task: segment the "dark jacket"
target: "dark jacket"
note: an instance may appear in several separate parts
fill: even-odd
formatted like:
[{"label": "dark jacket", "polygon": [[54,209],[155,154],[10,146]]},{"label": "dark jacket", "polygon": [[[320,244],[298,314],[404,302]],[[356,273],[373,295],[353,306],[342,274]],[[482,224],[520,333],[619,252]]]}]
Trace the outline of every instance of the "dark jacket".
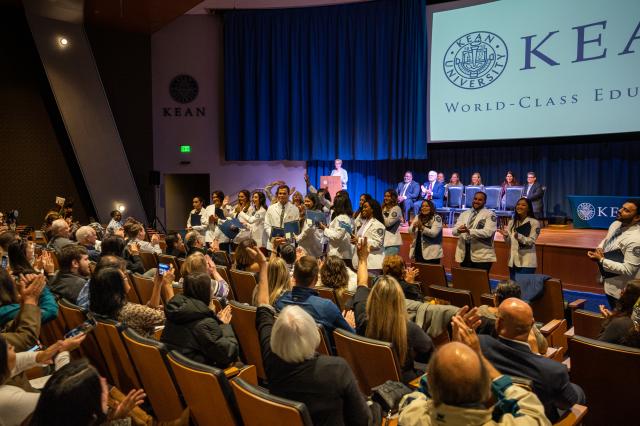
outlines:
[{"label": "dark jacket", "polygon": [[[433,343],[431,339],[422,328],[412,321],[407,321],[407,356],[404,363],[401,367],[402,381],[407,383],[424,373],[414,368],[414,360],[423,363],[427,363],[434,349]],[[353,303],[356,323],[356,333],[362,336],[366,336],[367,323],[366,312],[366,305],[370,290],[367,286],[358,286],[353,299]]]},{"label": "dark jacket", "polygon": [[528,345],[501,338],[496,339],[486,335],[478,335],[483,354],[495,367],[500,373],[530,379],[533,383],[533,390],[545,407],[545,413],[551,422],[556,422],[559,418],[558,410],[566,410],[575,404],[585,404],[585,396],[583,390],[578,386],[570,382],[568,371],[565,365],[532,352]]},{"label": "dark jacket", "polygon": [[192,360],[221,368],[226,368],[238,358],[239,346],[231,326],[220,321],[212,310],[202,301],[179,294],[172,298],[165,306],[165,313],[166,321],[161,340],[171,350],[176,350]]},{"label": "dark jacket", "polygon": [[144,265],[140,256],[131,254],[128,249],[124,249],[123,257],[126,262],[126,267],[129,272],[135,273],[144,274],[145,270]]},{"label": "dark jacket", "polygon": [[[420,185],[418,182],[412,180],[409,184],[405,193],[405,196],[408,201],[412,203],[419,198],[421,190]],[[405,182],[403,181],[397,185],[396,191],[399,196],[402,195],[403,189],[404,191]]]},{"label": "dark jacket", "polygon": [[624,341],[627,336],[633,330],[634,326],[633,322],[629,316],[622,316],[620,317],[614,317],[610,320],[605,322],[602,331],[598,338],[598,340],[605,342],[617,344],[624,344]]},{"label": "dark jacket", "polygon": [[274,313],[272,308],[263,305],[257,308],[256,317],[256,327],[258,332],[265,371],[268,379],[270,392],[274,395],[301,402],[307,405],[314,426],[368,425],[371,418],[371,413],[348,364],[343,358],[331,356],[317,355],[303,362],[294,364],[286,362],[271,351],[270,339],[274,321]]},{"label": "dark jacket", "polygon": [[49,284],[51,290],[57,297],[65,299],[74,304],[76,304],[79,293],[89,279],[75,273],[59,271]]},{"label": "dark jacket", "polygon": [[527,196],[527,190],[529,185],[525,184],[522,191],[522,197],[526,197],[531,200],[534,214],[535,214],[537,219],[544,211],[543,201],[544,191],[542,186],[539,182],[534,182],[531,186],[528,197]]}]

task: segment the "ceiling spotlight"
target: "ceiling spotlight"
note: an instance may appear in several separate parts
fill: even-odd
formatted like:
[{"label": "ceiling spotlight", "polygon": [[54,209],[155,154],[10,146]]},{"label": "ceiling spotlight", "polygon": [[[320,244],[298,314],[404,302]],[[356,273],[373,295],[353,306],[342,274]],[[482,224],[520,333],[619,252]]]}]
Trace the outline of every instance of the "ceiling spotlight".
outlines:
[{"label": "ceiling spotlight", "polygon": [[125,205],[121,204],[119,204],[117,209],[122,213],[126,210],[126,209]]},{"label": "ceiling spotlight", "polygon": [[59,45],[63,48],[67,47],[69,43],[69,40],[65,37],[59,37],[58,40]]}]

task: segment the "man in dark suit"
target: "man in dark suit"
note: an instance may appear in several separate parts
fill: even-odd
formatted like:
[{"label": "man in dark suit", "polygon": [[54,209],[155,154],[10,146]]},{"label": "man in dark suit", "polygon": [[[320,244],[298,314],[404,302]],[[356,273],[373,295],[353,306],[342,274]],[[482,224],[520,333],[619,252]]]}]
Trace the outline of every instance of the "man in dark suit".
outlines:
[{"label": "man in dark suit", "polygon": [[546,415],[552,423],[560,418],[560,412],[569,409],[573,404],[585,404],[585,396],[583,390],[578,386],[570,382],[568,371],[565,365],[532,352],[528,340],[531,328],[534,324],[533,314],[529,305],[520,299],[508,298],[499,307],[499,313],[496,323],[497,339],[487,335],[479,336],[483,355],[503,374],[531,379],[533,383],[533,390],[545,407]]},{"label": "man in dark suit", "polygon": [[538,219],[544,217],[544,210],[543,201],[544,191],[542,185],[535,180],[537,180],[535,172],[530,171],[527,175],[527,184],[523,187],[522,196],[532,201],[533,210],[535,218]]},{"label": "man in dark suit", "polygon": [[436,208],[442,208],[445,190],[445,185],[441,182],[437,181],[437,172],[432,170],[428,174],[428,180],[421,188],[420,198],[414,204],[414,214],[417,216],[423,199],[431,200]]},{"label": "man in dark suit", "polygon": [[420,195],[420,186],[417,182],[413,181],[413,176],[411,171],[406,171],[404,175],[404,180],[397,185],[396,191],[398,195],[398,203],[403,212],[403,220],[407,222],[409,221],[409,217],[410,211],[415,201]]}]

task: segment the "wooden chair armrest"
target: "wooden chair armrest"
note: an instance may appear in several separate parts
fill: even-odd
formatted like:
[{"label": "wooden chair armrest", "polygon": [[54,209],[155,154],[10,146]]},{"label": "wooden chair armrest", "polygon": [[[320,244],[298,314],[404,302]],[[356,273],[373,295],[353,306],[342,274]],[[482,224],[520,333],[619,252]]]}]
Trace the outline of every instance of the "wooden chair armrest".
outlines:
[{"label": "wooden chair armrest", "polygon": [[554,319],[545,324],[541,329],[540,327],[540,332],[545,336],[552,334],[555,329],[560,326],[562,320]]},{"label": "wooden chair armrest", "polygon": [[586,305],[586,299],[576,299],[576,300],[568,304],[568,307],[573,310],[578,309],[584,309],[585,303]]},{"label": "wooden chair armrest", "polygon": [[570,357],[568,357],[561,363],[564,364],[567,368],[569,372],[571,369],[571,362]]},{"label": "wooden chair armrest", "polygon": [[572,327],[564,333],[567,338],[571,338],[574,337],[575,333],[575,329],[576,328]]},{"label": "wooden chair armrest", "polygon": [[588,410],[589,409],[585,406],[577,404],[574,404],[567,412],[558,422],[554,423],[554,426],[572,426],[580,424],[584,418]]},{"label": "wooden chair armrest", "polygon": [[553,359],[559,349],[557,348],[552,347],[548,347],[546,352],[544,355],[545,358]]},{"label": "wooden chair armrest", "polygon": [[247,365],[240,369],[236,377],[240,378],[250,384],[254,386],[258,386],[257,371],[255,365]]}]

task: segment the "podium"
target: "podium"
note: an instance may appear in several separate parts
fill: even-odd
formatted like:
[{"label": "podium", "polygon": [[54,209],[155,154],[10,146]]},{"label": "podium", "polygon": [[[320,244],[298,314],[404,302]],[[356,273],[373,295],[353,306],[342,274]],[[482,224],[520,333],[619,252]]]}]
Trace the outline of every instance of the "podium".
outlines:
[{"label": "podium", "polygon": [[336,193],[342,189],[341,176],[320,176],[320,188],[327,188],[332,200],[335,198]]}]

